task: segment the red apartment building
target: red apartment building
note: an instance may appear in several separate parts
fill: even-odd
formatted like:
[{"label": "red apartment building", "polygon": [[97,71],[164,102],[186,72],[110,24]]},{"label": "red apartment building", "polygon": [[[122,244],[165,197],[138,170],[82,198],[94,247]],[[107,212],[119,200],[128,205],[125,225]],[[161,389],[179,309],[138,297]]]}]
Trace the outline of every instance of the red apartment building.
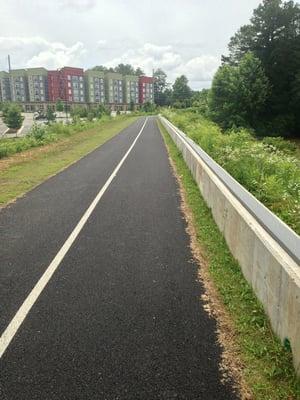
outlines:
[{"label": "red apartment building", "polygon": [[154,100],[153,85],[153,79],[152,77],[140,76],[139,79],[139,104],[143,104],[147,102],[151,102],[151,104]]},{"label": "red apartment building", "polygon": [[65,67],[60,70],[61,92],[63,96],[63,100],[71,102],[80,103],[86,102],[85,101],[84,76],[84,70],[81,68]]},{"label": "red apartment building", "polygon": [[54,102],[61,98],[60,87],[60,71],[48,71],[48,98],[50,102]]},{"label": "red apartment building", "polygon": [[48,76],[48,85],[49,101],[55,101],[59,99],[69,102],[80,103],[84,103],[85,101],[84,74],[84,70],[81,68],[68,67],[64,67],[57,71],[49,71]]}]

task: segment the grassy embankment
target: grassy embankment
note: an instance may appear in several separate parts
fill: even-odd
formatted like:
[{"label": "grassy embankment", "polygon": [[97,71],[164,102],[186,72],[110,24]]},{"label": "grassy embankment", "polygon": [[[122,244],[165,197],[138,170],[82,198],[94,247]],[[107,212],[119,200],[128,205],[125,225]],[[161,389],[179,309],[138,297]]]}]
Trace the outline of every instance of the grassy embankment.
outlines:
[{"label": "grassy embankment", "polygon": [[193,223],[196,232],[197,242],[202,254],[206,261],[210,279],[217,290],[218,296],[223,304],[231,322],[234,335],[234,346],[238,355],[244,366],[242,370],[242,376],[253,394],[253,398],[259,400],[283,400],[300,399],[300,381],[295,377],[290,350],[284,348],[272,332],[270,324],[261,305],[258,301],[250,286],[243,277],[240,267],[231,254],[222,235],[219,231],[207,206],[181,154],[164,128],[160,123],[160,128],[171,157],[175,164],[177,173],[183,186],[187,203],[191,211]]},{"label": "grassy embankment", "polygon": [[7,157],[0,159],[0,206],[2,206],[31,189],[49,177],[53,175],[84,156],[108,140],[135,121],[137,117],[122,116],[112,119],[107,117],[95,122],[89,122],[65,126],[59,124],[55,124],[45,130],[37,130],[31,135],[25,138],[4,140],[6,141],[0,141],[0,149],[8,148]]},{"label": "grassy embankment", "polygon": [[262,140],[257,140],[245,129],[241,129],[237,132],[229,132],[223,133],[217,125],[201,115],[187,111],[174,111],[166,110],[162,113],[172,122],[186,133],[197,143],[216,161],[259,200],[300,235],[300,162],[297,156],[297,147],[294,143],[278,138],[267,137]]}]

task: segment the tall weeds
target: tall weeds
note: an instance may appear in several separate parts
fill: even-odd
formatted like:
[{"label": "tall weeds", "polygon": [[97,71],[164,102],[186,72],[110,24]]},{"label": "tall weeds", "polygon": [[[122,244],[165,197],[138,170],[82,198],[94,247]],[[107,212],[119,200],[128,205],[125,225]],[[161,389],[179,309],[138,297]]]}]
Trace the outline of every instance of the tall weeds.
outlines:
[{"label": "tall weeds", "polygon": [[184,111],[185,112],[166,110],[162,113],[172,122],[186,133],[198,144],[217,162],[225,169],[241,184],[296,232],[300,235],[300,163],[296,156],[296,150],[294,145],[280,138],[269,138],[259,141],[246,129],[223,133],[218,126],[200,114]]}]

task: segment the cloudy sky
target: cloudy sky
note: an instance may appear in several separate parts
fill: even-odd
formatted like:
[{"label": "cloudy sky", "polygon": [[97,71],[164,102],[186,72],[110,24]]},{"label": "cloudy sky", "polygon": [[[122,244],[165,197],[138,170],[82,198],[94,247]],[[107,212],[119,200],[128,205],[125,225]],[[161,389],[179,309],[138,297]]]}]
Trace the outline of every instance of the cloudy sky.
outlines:
[{"label": "cloudy sky", "polygon": [[0,0],[0,70],[7,70],[7,54],[11,55],[13,68],[40,66],[53,69],[66,65],[88,68],[101,64],[108,66],[114,66],[121,62],[132,64],[136,67],[140,66],[148,74],[152,74],[152,69],[160,67],[166,71],[170,83],[180,74],[186,74],[194,90],[209,86],[213,75],[220,62],[221,54],[225,53],[229,39],[241,25],[248,22],[253,10],[261,2],[257,0],[77,0]]}]

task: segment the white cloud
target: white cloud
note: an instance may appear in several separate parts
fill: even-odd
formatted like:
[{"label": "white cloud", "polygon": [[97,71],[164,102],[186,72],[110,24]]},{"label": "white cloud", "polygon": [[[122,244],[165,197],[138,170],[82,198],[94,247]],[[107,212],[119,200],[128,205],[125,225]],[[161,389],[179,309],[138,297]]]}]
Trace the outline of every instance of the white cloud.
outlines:
[{"label": "white cloud", "polygon": [[59,3],[62,7],[66,8],[70,8],[76,10],[74,11],[79,11],[88,10],[96,6],[97,1],[95,0],[60,0]]},{"label": "white cloud", "polygon": [[211,81],[217,69],[220,64],[220,59],[217,57],[209,55],[201,55],[191,59],[181,66],[181,71],[188,76],[191,81],[204,82]]},{"label": "white cloud", "polygon": [[97,42],[97,48],[100,49],[106,48],[108,45],[107,40],[103,39],[99,40]]},{"label": "white cloud", "polygon": [[[140,67],[144,70],[146,74],[152,74],[153,69],[161,68],[167,73],[169,82],[173,82],[179,75],[186,74],[192,88],[198,88],[202,86],[208,86],[220,62],[218,57],[204,54],[193,57],[184,56],[180,53],[171,45],[159,45],[147,43],[142,46],[124,51],[118,49],[117,53],[122,53],[117,57],[113,57],[104,64],[107,66],[115,66],[120,63],[127,63],[132,64],[135,68]],[[94,52],[93,50],[88,51],[84,46],[82,42],[77,42],[69,46],[61,42],[51,42],[39,36],[33,37],[0,37],[0,69],[7,69],[6,55],[11,54],[12,68],[35,67],[43,66],[49,69],[56,69],[63,66],[85,67],[86,59],[90,58]],[[103,51],[106,51],[113,47],[113,44],[104,39],[100,39],[96,44],[100,58]]]},{"label": "white cloud", "polygon": [[49,69],[55,69],[67,65],[81,66],[83,62],[86,51],[82,43],[78,42],[70,46],[68,46],[60,42],[50,42],[38,36],[36,37],[0,37],[0,69],[6,69],[7,67],[5,60],[7,54],[11,54],[12,64],[12,68],[34,67],[43,66]]},{"label": "white cloud", "polygon": [[127,63],[131,64],[135,67],[141,67],[147,74],[151,74],[153,69],[161,68],[167,73],[169,81],[173,82],[177,76],[184,74],[189,79],[191,87],[196,87],[207,86],[211,80],[220,63],[219,58],[211,55],[200,55],[196,57],[184,57],[170,45],[166,45],[160,46],[149,43],[147,43],[138,49],[131,49],[125,52],[119,57],[117,57],[106,63],[106,66],[114,66],[120,63]]}]

